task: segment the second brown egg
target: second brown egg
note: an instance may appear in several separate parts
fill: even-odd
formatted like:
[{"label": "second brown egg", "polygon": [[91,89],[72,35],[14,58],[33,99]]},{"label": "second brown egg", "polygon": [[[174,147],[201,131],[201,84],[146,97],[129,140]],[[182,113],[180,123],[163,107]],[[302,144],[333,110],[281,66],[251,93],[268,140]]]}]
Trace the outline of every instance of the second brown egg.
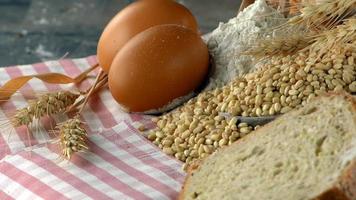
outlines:
[{"label": "second brown egg", "polygon": [[209,66],[209,57],[208,48],[199,35],[195,32],[182,26],[174,25],[161,25],[150,28],[134,37],[122,48],[113,61],[109,74],[109,87],[112,94],[116,101],[128,111],[133,112],[144,112],[161,108],[179,97],[185,96],[193,91],[202,84],[207,75]]}]

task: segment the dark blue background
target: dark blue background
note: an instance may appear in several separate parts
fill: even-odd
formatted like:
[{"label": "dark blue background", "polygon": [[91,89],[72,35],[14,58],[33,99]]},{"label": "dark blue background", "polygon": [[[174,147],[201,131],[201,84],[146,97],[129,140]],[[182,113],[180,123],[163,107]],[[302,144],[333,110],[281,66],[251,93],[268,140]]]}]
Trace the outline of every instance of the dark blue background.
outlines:
[{"label": "dark blue background", "polygon": [[[131,2],[133,0],[0,0],[0,66],[6,66],[18,64],[27,64],[47,60],[58,59],[67,53],[69,58],[82,57],[96,53],[96,44],[102,30],[111,17],[115,15],[119,10]],[[178,2],[182,3],[188,7],[198,19],[201,30],[205,33],[214,29],[220,21],[226,21],[230,18],[236,15],[240,2],[239,0],[179,0]]]}]

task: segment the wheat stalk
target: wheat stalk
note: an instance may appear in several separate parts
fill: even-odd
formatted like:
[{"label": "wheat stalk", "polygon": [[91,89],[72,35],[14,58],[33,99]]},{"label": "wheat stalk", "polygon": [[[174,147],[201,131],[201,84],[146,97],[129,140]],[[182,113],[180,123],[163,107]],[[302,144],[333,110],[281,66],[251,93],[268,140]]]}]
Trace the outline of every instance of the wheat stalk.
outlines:
[{"label": "wheat stalk", "polygon": [[347,46],[354,43],[356,39],[356,18],[351,18],[346,20],[345,20],[343,24],[337,26],[333,29],[324,32],[320,34],[313,40],[313,44],[312,44],[306,48],[304,49],[309,51],[312,52],[318,53],[318,57],[320,57],[326,52],[331,49],[332,49],[337,46]]},{"label": "wheat stalk", "polygon": [[55,115],[65,111],[68,107],[72,105],[81,94],[77,94],[67,91],[61,91],[59,92],[48,93],[38,97],[38,99],[30,101],[28,106],[24,108],[17,110],[15,114],[11,119],[11,123],[14,127],[18,127],[24,125],[28,126],[35,120],[37,120],[45,116]]},{"label": "wheat stalk", "polygon": [[97,76],[93,84],[86,93],[82,103],[81,102],[81,107],[79,111],[79,113],[81,113],[85,107],[87,103],[88,102],[90,97],[93,95],[96,90],[101,88],[102,87],[103,87],[102,83],[105,82],[107,82],[107,74],[105,74],[105,72],[101,70]]},{"label": "wheat stalk", "polygon": [[297,33],[290,35],[286,34],[267,39],[260,39],[256,42],[256,46],[252,47],[248,51],[244,52],[244,54],[251,55],[257,58],[267,58],[275,56],[280,55],[284,56],[293,54],[300,50],[304,49],[305,48],[309,45],[310,45],[313,38],[310,36],[301,35],[304,33]]},{"label": "wheat stalk", "polygon": [[74,153],[88,150],[87,140],[88,140],[86,131],[83,127],[83,123],[79,118],[77,115],[76,117],[75,117],[57,125],[55,129],[59,132],[60,138],[60,144],[62,151],[62,155],[69,160],[72,156]]},{"label": "wheat stalk", "polygon": [[84,109],[86,105],[89,100],[89,98],[97,92],[105,87],[107,87],[108,83],[108,75],[100,73],[96,78],[96,79],[92,86],[85,92],[83,92],[83,94],[71,107],[70,105],[69,111],[78,111],[79,108],[79,113],[81,113]]},{"label": "wheat stalk", "polygon": [[293,17],[289,20],[288,24],[295,25],[302,25],[312,30],[321,30],[330,29],[338,25],[345,19],[351,17],[355,15],[356,0],[324,0],[321,4],[304,3],[303,8],[300,10],[301,14],[297,16]]}]

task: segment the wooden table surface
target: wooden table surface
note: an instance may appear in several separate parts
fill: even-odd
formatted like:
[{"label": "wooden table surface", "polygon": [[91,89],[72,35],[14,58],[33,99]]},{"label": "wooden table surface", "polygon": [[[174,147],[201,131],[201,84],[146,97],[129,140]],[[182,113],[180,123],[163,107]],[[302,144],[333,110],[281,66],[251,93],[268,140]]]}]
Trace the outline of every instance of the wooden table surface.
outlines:
[{"label": "wooden table surface", "polygon": [[[0,0],[0,66],[6,66],[20,64],[25,64],[61,58],[66,53],[69,58],[81,57],[95,54],[97,41],[103,28],[108,21],[113,16],[121,9],[133,0],[24,0]],[[220,21],[226,21],[230,18],[236,15],[238,9],[240,4],[240,0],[179,0],[177,1],[187,6],[197,18],[202,32],[206,33],[214,29]]]}]

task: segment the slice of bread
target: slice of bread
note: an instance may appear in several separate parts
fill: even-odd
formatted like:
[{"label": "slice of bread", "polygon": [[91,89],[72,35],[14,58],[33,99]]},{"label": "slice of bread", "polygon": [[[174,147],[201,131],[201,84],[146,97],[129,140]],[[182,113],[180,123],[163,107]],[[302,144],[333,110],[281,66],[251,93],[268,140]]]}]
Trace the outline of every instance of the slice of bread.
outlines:
[{"label": "slice of bread", "polygon": [[184,200],[200,199],[205,200],[222,200],[226,199],[247,200],[307,200],[311,199],[326,200],[356,200],[356,101],[350,96],[342,94],[329,94],[318,98],[301,108],[290,112],[243,138],[234,144],[219,151],[205,159],[201,164],[191,168],[180,195],[179,199]]}]

